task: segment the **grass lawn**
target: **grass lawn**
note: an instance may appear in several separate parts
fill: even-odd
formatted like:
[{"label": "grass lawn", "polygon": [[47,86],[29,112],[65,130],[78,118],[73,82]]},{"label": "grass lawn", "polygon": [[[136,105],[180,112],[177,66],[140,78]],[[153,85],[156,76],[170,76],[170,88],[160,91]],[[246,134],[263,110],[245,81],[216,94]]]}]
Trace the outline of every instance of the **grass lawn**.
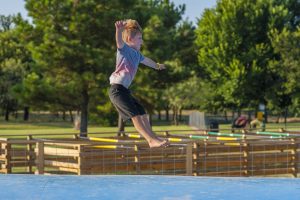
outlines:
[{"label": "grass lawn", "polygon": [[[62,133],[71,134],[77,134],[80,132],[74,129],[72,124],[69,122],[51,122],[47,123],[13,122],[8,122],[0,121],[0,137],[3,137],[3,135],[24,135],[47,134],[51,135],[52,134],[64,134]],[[88,133],[95,133],[112,132],[117,133],[118,129],[117,127],[102,127],[98,125],[92,125],[94,124],[88,126]],[[171,125],[162,125],[158,126],[153,126],[153,131],[180,130],[192,130],[192,128],[186,125],[181,125],[177,126]],[[125,131],[136,131],[133,126],[129,125],[125,127]]]},{"label": "grass lawn", "polygon": [[[80,132],[74,129],[72,124],[69,122],[51,122],[47,123],[43,122],[36,123],[30,122],[10,122],[0,121],[0,137],[11,135],[24,135],[47,134],[51,135],[67,133],[65,134],[77,134]],[[286,128],[292,130],[300,131],[300,123],[289,123],[286,125],[283,123],[268,123],[266,126],[267,130],[272,131],[278,130],[280,128]],[[181,125],[177,126],[173,125],[155,125],[154,123],[153,130],[156,131],[179,130],[194,130],[187,125]],[[92,124],[88,128],[89,133],[113,132],[112,136],[118,131],[117,127],[102,127],[98,125]],[[220,132],[230,132],[231,124],[220,124],[219,126]],[[125,126],[125,131],[135,131],[134,127],[130,125]],[[227,129],[226,131],[222,131],[222,129]]]}]

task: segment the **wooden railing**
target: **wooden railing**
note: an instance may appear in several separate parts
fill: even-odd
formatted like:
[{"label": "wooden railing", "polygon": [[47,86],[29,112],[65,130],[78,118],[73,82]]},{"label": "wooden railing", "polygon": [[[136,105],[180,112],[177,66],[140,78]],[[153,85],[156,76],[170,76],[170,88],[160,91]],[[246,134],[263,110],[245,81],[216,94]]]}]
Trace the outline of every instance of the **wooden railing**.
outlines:
[{"label": "wooden railing", "polygon": [[201,176],[260,176],[289,174],[297,177],[299,166],[300,140],[290,139],[284,140],[271,140],[249,141],[243,141],[239,143],[232,143],[214,144],[203,142],[199,142],[195,143],[194,158],[194,175]]},{"label": "wooden railing", "polygon": [[[68,173],[74,173],[79,175],[84,174],[159,174],[182,175],[186,174],[187,157],[187,153],[186,149],[188,145],[179,146],[164,148],[150,149],[144,144],[137,145],[133,143],[127,143],[126,147],[113,143],[93,142],[82,144],[74,143],[74,141],[64,142],[49,142],[39,141],[36,149],[35,149],[37,157],[37,174],[52,173],[59,173],[63,172]],[[193,148],[191,144],[189,148]]]},{"label": "wooden railing", "polygon": [[[0,173],[33,173],[33,168],[35,165],[35,158],[34,147],[37,141],[33,141],[29,136],[27,140],[16,140],[4,138],[0,138]],[[16,168],[20,169],[18,171],[14,171],[13,169],[17,169]]]},{"label": "wooden railing", "polygon": [[30,137],[26,139],[12,139],[0,138],[0,173],[25,173],[48,174],[145,174],[172,175],[217,176],[262,176],[277,175],[282,176],[290,175],[297,177],[299,172],[300,164],[299,156],[300,152],[300,138],[298,133],[290,132],[289,136],[284,135],[279,137],[278,134],[273,137],[263,135],[257,136],[257,133],[249,133],[242,135],[222,135],[222,139],[219,134],[210,133],[198,134],[194,139],[183,135],[176,134],[172,135],[170,131],[166,136],[172,143],[171,147],[150,149],[144,140],[130,137],[125,135],[117,138],[110,137],[111,141],[94,141],[87,139],[72,138],[66,139],[38,139]]}]

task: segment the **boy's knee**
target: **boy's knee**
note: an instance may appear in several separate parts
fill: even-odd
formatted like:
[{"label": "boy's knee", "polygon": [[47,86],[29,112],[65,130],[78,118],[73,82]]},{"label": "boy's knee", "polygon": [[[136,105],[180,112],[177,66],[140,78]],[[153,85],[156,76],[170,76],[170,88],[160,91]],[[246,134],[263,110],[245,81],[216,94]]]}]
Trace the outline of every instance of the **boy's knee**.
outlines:
[{"label": "boy's knee", "polygon": [[142,120],[142,116],[140,115],[136,115],[132,117],[131,120],[134,121],[141,121]]}]

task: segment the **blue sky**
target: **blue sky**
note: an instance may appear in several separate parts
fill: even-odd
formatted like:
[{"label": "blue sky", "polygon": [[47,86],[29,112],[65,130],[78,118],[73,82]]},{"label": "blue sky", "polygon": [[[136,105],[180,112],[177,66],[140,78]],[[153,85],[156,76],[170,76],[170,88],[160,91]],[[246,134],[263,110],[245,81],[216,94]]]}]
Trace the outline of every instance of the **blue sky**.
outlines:
[{"label": "blue sky", "polygon": [[186,4],[186,9],[185,13],[183,17],[184,19],[187,18],[191,21],[193,21],[196,25],[197,20],[196,19],[201,17],[201,15],[205,8],[211,8],[216,6],[216,4],[217,0],[170,0],[173,2],[177,5],[184,4]]},{"label": "blue sky", "polygon": [[[197,18],[200,18],[202,13],[205,8],[211,8],[215,6],[217,0],[170,0],[173,1],[176,5],[185,4],[186,4],[186,12],[184,16],[183,15],[184,19],[187,18],[195,23]],[[27,13],[24,7],[25,1],[23,0],[0,0],[1,4],[0,9],[0,14],[4,15],[15,14],[19,12],[20,12],[23,17],[27,17]]]}]

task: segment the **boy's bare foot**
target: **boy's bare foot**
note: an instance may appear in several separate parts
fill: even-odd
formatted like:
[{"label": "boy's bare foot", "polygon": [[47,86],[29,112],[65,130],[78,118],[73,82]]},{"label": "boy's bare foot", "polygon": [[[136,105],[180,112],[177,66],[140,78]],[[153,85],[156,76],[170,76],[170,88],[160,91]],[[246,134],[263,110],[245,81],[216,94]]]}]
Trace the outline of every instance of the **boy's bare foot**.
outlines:
[{"label": "boy's bare foot", "polygon": [[169,146],[169,142],[167,140],[163,140],[159,139],[160,140],[153,140],[150,142],[149,143],[150,148],[156,148],[163,147],[167,147]]}]

